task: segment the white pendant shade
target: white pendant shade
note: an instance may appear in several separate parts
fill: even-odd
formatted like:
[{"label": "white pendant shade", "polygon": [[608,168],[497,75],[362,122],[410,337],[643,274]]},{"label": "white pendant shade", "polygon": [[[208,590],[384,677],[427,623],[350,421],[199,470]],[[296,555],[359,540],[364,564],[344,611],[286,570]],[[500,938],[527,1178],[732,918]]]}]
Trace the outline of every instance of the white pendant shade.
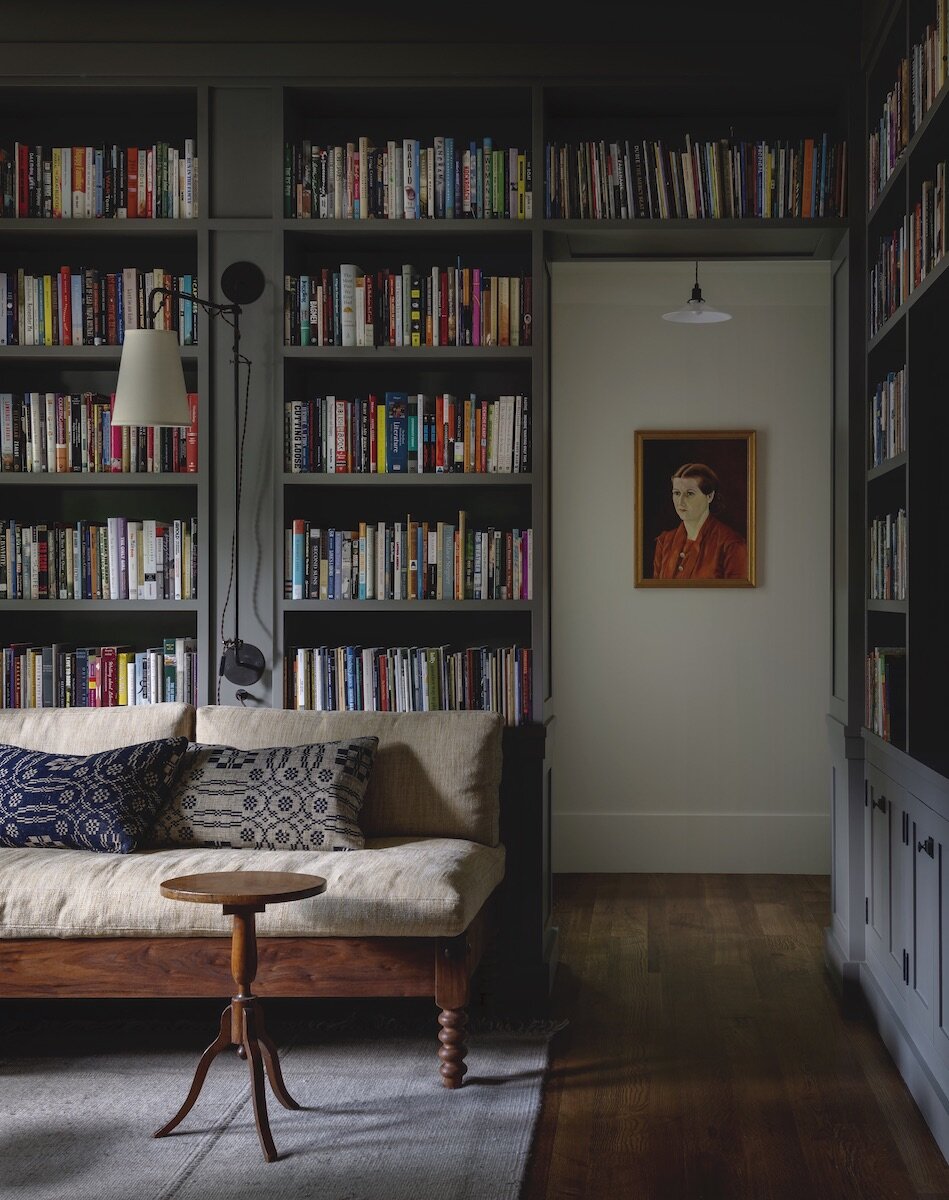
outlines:
[{"label": "white pendant shade", "polygon": [[189,426],[191,417],[181,360],[177,332],[168,330],[130,330],[125,333],[111,424],[120,425]]},{"label": "white pendant shade", "polygon": [[710,307],[704,299],[698,280],[698,263],[696,260],[695,269],[695,282],[689,301],[680,308],[663,314],[663,319],[672,322],[687,324],[706,324],[722,322],[732,319],[730,313]]},{"label": "white pendant shade", "polygon": [[663,314],[663,319],[674,322],[688,324],[715,323],[730,320],[731,314],[711,307],[703,300],[699,301],[689,300],[686,305],[679,309]]}]

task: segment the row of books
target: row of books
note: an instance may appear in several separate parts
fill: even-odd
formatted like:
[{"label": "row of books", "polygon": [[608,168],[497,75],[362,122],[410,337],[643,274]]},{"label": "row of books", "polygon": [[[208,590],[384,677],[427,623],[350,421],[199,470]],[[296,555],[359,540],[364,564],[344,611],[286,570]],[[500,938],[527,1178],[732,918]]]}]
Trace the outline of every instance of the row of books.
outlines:
[{"label": "row of books", "polygon": [[909,58],[910,66],[910,108],[911,130],[916,132],[946,81],[949,49],[947,42],[949,19],[949,0],[929,0],[935,9],[933,18],[921,31],[919,39],[911,47]]},{"label": "row of books", "polygon": [[104,143],[97,146],[45,146],[16,141],[11,148],[0,146],[0,216],[8,218],[196,218],[198,161],[194,139],[185,138],[181,147],[162,140],[147,146],[131,146]]},{"label": "row of books", "polygon": [[197,518],[166,520],[107,517],[105,523],[81,520],[74,524],[58,522],[23,524],[13,520],[0,520],[0,600],[188,600],[197,598]]},{"label": "row of books", "polygon": [[905,365],[897,371],[891,371],[877,385],[871,400],[870,431],[870,467],[878,466],[907,449],[907,407],[906,370]]},{"label": "row of books", "polygon": [[905,746],[906,722],[906,648],[897,646],[874,647],[866,658],[865,689],[865,724],[867,729],[886,741],[901,746]]},{"label": "row of books", "polygon": [[530,151],[513,146],[496,148],[492,137],[464,142],[451,136],[434,136],[428,144],[414,137],[388,141],[376,147],[366,135],[344,144],[320,144],[310,139],[285,144],[284,175],[284,216],[288,218],[367,219],[529,219],[532,215],[532,189]]},{"label": "row of books", "polygon": [[912,45],[909,56],[901,58],[893,85],[885,96],[879,121],[868,135],[868,200],[870,209],[894,171],[901,155],[913,135],[919,128],[946,82],[949,65],[947,61],[947,26],[949,22],[949,0],[935,0],[934,18],[922,30],[919,39]]},{"label": "row of books", "polygon": [[285,275],[284,312],[284,339],[286,345],[315,346],[514,346],[531,344],[532,279],[529,274],[498,275],[477,267],[463,267],[458,264],[421,270],[410,264],[367,272],[353,263],[321,268],[313,274]]},{"label": "row of books", "polygon": [[908,243],[912,251],[912,287],[919,286],[946,251],[946,161],[936,164],[935,179],[927,179],[921,183],[920,198],[908,216],[909,232]]},{"label": "row of books", "polygon": [[877,262],[870,268],[870,332],[872,336],[932,271],[946,252],[947,206],[947,163],[943,161],[936,165],[935,180],[923,180],[920,189],[920,198],[904,218],[899,228],[881,237]]},{"label": "row of books", "polygon": [[869,335],[874,337],[908,297],[911,290],[909,254],[909,230],[908,219],[904,219],[900,227],[880,237],[877,261],[870,266],[868,296]]},{"label": "row of books", "polygon": [[547,144],[545,168],[545,215],[550,218],[610,219],[845,217],[847,212],[847,142],[831,142],[826,132],[820,137],[774,142],[725,139],[694,142],[688,134],[682,149],[667,146],[663,140],[590,140]]},{"label": "row of books", "polygon": [[189,426],[175,427],[136,426],[111,426],[114,397],[96,393],[29,392],[25,393],[0,393],[0,472],[29,473],[192,473],[198,470],[198,438],[197,393],[187,395],[193,419]]},{"label": "row of books", "polygon": [[884,98],[882,110],[877,126],[870,130],[868,141],[868,205],[871,209],[894,172],[900,158],[910,139],[910,106],[909,61],[903,57],[893,86]]},{"label": "row of books", "polygon": [[409,513],[404,521],[358,521],[353,529],[319,527],[302,518],[292,520],[285,534],[285,598],[291,600],[442,600],[528,600],[532,599],[533,541],[532,529],[473,528],[466,511],[459,511],[457,521],[419,520]]},{"label": "row of books", "polygon": [[190,637],[172,636],[164,638],[161,645],[138,651],[129,645],[94,645],[13,643],[2,648],[2,689],[0,693],[0,709],[106,707],[171,702],[198,703],[198,670],[196,640]]},{"label": "row of books", "polygon": [[506,726],[517,726],[532,720],[532,649],[519,646],[473,646],[456,649],[446,646],[369,647],[350,646],[298,648],[288,656],[286,703],[288,708],[317,710],[418,712],[423,711],[487,711],[500,713]]},{"label": "row of books", "polygon": [[292,474],[325,473],[521,473],[531,470],[531,415],[529,398],[520,394],[480,398],[472,392],[466,399],[447,392],[433,396],[387,390],[381,398],[373,393],[352,399],[330,396],[286,401],[284,430],[285,470]]},{"label": "row of books", "polygon": [[869,582],[870,599],[906,600],[907,562],[907,521],[906,510],[902,508],[895,514],[888,514],[871,522],[869,533],[870,559]]},{"label": "row of books", "polygon": [[0,345],[118,345],[123,342],[125,330],[148,327],[150,290],[158,286],[182,292],[186,297],[177,300],[166,297],[157,307],[154,328],[178,330],[180,345],[196,345],[198,306],[186,296],[194,295],[199,284],[195,274],[175,275],[162,269],[121,268],[117,271],[101,271],[96,268],[62,266],[58,272],[35,275],[23,268],[0,272]]}]

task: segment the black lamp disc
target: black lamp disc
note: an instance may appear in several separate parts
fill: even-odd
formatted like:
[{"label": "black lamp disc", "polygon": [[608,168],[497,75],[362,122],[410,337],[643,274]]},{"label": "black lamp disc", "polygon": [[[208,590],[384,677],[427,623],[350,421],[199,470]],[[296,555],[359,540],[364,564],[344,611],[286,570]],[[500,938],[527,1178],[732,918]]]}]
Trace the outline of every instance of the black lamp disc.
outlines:
[{"label": "black lamp disc", "polygon": [[265,669],[265,660],[260,648],[244,642],[239,642],[228,647],[224,653],[221,673],[229,682],[242,686],[249,686],[259,681]]},{"label": "black lamp disc", "polygon": [[238,261],[227,266],[221,275],[221,287],[224,295],[231,302],[242,306],[256,301],[263,293],[265,285],[265,278],[261,269],[254,263],[247,261]]}]

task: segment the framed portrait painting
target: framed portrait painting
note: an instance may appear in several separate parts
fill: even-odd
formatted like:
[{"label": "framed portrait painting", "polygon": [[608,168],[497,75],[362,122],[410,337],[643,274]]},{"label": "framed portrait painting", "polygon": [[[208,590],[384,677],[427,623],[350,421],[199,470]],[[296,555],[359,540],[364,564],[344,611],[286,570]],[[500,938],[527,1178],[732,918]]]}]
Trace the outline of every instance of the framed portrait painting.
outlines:
[{"label": "framed portrait painting", "polygon": [[755,431],[660,431],[635,432],[635,586],[640,587],[755,587],[756,528],[755,523]]}]

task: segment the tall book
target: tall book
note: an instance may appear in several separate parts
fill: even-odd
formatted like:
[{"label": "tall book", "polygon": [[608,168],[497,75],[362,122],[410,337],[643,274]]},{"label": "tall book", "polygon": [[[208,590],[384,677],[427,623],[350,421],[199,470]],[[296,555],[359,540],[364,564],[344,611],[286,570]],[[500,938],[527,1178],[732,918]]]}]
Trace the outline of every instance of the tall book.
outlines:
[{"label": "tall book", "polygon": [[404,392],[386,391],[385,396],[387,462],[388,471],[394,473],[408,473],[408,394]]},{"label": "tall book", "polygon": [[339,310],[340,314],[341,346],[356,346],[356,311],[355,307],[356,299],[356,279],[357,269],[354,263],[344,263],[339,266],[340,292],[340,303]]}]

